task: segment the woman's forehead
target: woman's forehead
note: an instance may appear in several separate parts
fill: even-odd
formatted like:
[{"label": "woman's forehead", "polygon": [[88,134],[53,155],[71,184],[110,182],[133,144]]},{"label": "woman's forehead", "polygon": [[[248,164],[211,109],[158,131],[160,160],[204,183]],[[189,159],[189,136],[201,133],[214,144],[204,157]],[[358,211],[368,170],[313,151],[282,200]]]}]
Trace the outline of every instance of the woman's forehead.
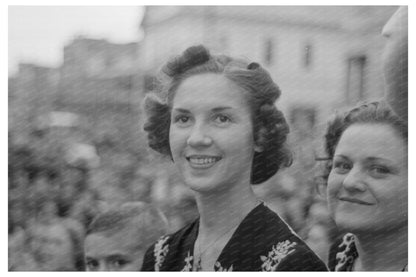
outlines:
[{"label": "woman's forehead", "polygon": [[203,74],[192,76],[184,80],[177,90],[173,99],[172,107],[175,109],[179,108],[184,109],[194,108],[192,109],[205,108],[230,107],[240,109],[248,109],[246,97],[244,90],[223,76],[218,74],[207,73],[209,74]]},{"label": "woman's forehead", "polygon": [[336,148],[335,155],[359,156],[362,157],[367,156],[383,158],[395,160],[401,157],[398,157],[406,151],[404,141],[396,131],[394,128],[387,124],[369,124],[365,123],[363,124],[354,124],[347,128],[343,133]]}]

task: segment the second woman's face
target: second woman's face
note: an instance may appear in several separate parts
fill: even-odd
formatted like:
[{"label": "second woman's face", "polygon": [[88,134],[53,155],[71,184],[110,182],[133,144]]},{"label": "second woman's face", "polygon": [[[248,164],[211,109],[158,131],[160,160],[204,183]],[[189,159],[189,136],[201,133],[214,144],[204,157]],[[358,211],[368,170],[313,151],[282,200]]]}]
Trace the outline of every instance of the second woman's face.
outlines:
[{"label": "second woman's face", "polygon": [[342,135],[334,153],[333,166],[328,179],[328,203],[331,214],[340,229],[354,233],[365,232],[375,232],[386,231],[390,228],[394,229],[407,225],[407,149],[404,141],[393,128],[385,124],[354,124],[346,129]]},{"label": "second woman's face", "polygon": [[177,90],[172,105],[170,132],[170,146],[173,159],[182,176],[184,181],[191,189],[201,192],[205,192],[225,189],[245,183],[249,185],[254,146],[251,115],[246,98],[242,89],[221,75],[211,74],[202,74],[186,78]]}]

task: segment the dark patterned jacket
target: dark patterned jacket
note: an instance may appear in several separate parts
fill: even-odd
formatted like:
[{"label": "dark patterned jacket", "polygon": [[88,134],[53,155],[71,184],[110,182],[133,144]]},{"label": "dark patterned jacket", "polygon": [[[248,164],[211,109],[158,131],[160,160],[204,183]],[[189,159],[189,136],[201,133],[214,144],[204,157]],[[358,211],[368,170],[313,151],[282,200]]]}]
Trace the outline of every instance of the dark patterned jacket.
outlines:
[{"label": "dark patterned jacket", "polygon": [[[327,271],[327,267],[318,257],[290,228],[279,216],[262,203],[252,210],[239,225],[219,256],[212,270],[219,271]],[[161,238],[146,251],[141,271],[192,271],[194,260],[193,251],[199,228],[199,218],[197,220],[173,234]]]},{"label": "dark patterned jacket", "polygon": [[[355,243],[355,236],[351,233],[346,233],[341,236],[331,245],[329,253],[328,262],[328,266],[330,271],[354,271],[354,263],[356,259],[357,259],[359,255]],[[407,265],[405,265],[401,271],[407,271]]]},{"label": "dark patterned jacket", "polygon": [[330,271],[352,271],[355,260],[358,256],[358,252],[357,252],[354,240],[354,234],[348,233],[343,235],[339,238],[331,245],[329,254],[328,259],[328,266]]}]

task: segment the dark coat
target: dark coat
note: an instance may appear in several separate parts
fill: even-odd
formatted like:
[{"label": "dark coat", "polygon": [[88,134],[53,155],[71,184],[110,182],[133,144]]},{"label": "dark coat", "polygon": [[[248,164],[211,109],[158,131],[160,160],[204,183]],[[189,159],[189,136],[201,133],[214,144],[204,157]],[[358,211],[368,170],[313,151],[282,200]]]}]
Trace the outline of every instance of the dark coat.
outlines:
[{"label": "dark coat", "polygon": [[[290,228],[279,216],[262,203],[252,210],[239,225],[219,256],[213,270],[218,271],[327,271],[327,267],[318,257]],[[194,244],[198,235],[199,219],[173,234],[161,238],[147,250],[141,271],[192,271],[194,260],[193,254]]]}]

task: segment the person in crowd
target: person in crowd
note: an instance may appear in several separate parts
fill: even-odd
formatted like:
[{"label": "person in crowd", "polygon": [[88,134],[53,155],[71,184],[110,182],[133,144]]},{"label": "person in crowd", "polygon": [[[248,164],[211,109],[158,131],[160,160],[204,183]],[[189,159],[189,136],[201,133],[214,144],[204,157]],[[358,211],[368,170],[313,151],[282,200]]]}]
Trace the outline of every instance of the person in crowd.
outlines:
[{"label": "person in crowd", "polygon": [[265,203],[257,199],[251,187],[267,180],[281,168],[291,164],[291,155],[286,146],[286,139],[289,129],[282,112],[276,108],[275,103],[281,92],[266,70],[257,63],[244,61],[221,55],[211,55],[205,47],[201,45],[188,48],[179,56],[169,61],[162,69],[161,82],[157,92],[146,97],[144,105],[148,117],[143,129],[148,132],[149,147],[171,158],[185,183],[195,194],[199,214],[199,218],[175,233],[162,237],[147,250],[142,267],[142,271],[326,271],[326,266],[308,246],[304,243],[278,215],[270,210]]},{"label": "person in crowd", "polygon": [[143,260],[143,256],[145,251],[154,240],[167,233],[167,221],[163,214],[157,209],[143,202],[128,202],[117,208],[112,208],[100,214],[92,221],[87,230],[84,246],[86,271],[139,271]]},{"label": "person in crowd", "polygon": [[79,222],[86,228],[91,222],[93,218],[97,215],[100,210],[99,205],[100,200],[98,191],[95,189],[88,189],[77,195],[79,196],[73,201],[71,210],[69,216],[70,217]]},{"label": "person in crowd", "polygon": [[8,260],[9,264],[8,267],[9,271],[17,271],[36,270],[36,263],[33,256],[28,249],[27,242],[27,233],[25,230],[25,207],[22,199],[9,199],[8,212]]},{"label": "person in crowd", "polygon": [[37,266],[35,270],[58,271],[76,271],[83,270],[83,255],[81,242],[83,241],[84,231],[80,223],[76,222],[70,224],[70,219],[58,216],[58,212],[57,201],[52,196],[46,195],[38,195],[33,199],[34,204],[30,206],[34,209],[33,215],[34,220],[28,223],[26,230],[27,232],[27,240],[30,246],[30,251],[35,259]]},{"label": "person in crowd", "polygon": [[325,137],[325,146],[331,162],[329,174],[327,178],[327,200],[330,213],[338,228],[344,234],[330,247],[329,262],[329,270],[334,271],[399,271],[407,269],[408,257],[408,214],[407,205],[408,193],[407,189],[408,183],[407,147],[408,143],[407,123],[394,113],[385,101],[380,101],[361,105],[343,114],[338,114],[329,124]]},{"label": "person in crowd", "polygon": [[386,40],[386,44],[383,53],[383,67],[386,84],[386,100],[395,112],[406,121],[408,120],[408,6],[401,6],[398,9],[384,26],[382,33]]},{"label": "person in crowd", "polygon": [[76,245],[70,232],[65,226],[65,225],[59,222],[52,222],[48,223],[37,223],[31,227],[29,237],[29,244],[37,265],[36,270],[43,271],[77,271]]},{"label": "person in crowd", "polygon": [[45,195],[41,196],[39,196],[37,200],[37,212],[36,221],[39,223],[46,224],[50,224],[54,223],[62,221],[61,220],[61,219],[58,215],[58,210],[57,201],[54,199]]}]

